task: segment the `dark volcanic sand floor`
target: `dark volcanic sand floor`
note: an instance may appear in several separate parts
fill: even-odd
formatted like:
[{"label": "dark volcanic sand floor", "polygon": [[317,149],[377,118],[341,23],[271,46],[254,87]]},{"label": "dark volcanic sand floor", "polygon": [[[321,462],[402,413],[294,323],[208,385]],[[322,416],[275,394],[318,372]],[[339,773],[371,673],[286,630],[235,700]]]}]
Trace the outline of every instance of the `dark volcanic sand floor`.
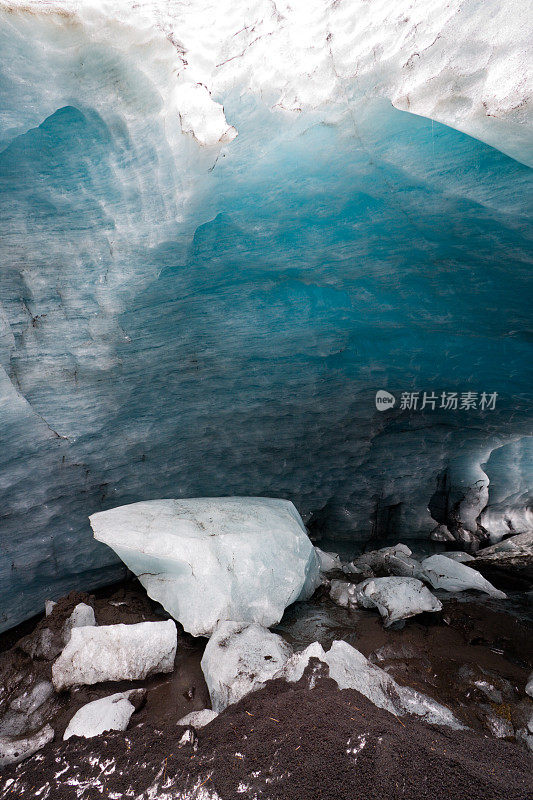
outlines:
[{"label": "dark volcanic sand floor", "polygon": [[[199,664],[205,641],[180,634],[174,674],[136,682],[108,683],[56,696],[50,708],[50,720],[57,739],[32,758],[0,772],[0,798],[27,797],[42,800],[107,797],[116,800],[128,797],[158,800],[256,797],[277,800],[320,798],[343,800],[393,798],[431,798],[438,800],[533,800],[530,757],[523,746],[486,735],[496,720],[520,726],[531,702],[523,692],[533,659],[530,618],[532,609],[523,605],[519,595],[504,604],[464,593],[460,599],[447,595],[443,612],[410,620],[402,631],[384,630],[379,615],[371,611],[346,612],[324,597],[290,607],[277,629],[297,650],[318,639],[327,648],[334,639],[344,638],[402,683],[418,688],[448,706],[474,730],[460,733],[427,725],[409,717],[396,718],[380,710],[355,692],[338,690],[328,678],[311,691],[302,683],[292,686],[277,681],[230,708],[198,733],[199,749],[176,746],[184,729],[175,724],[185,713],[208,706],[208,695]],[[133,715],[128,732],[108,734],[89,740],[75,738],[62,743],[63,730],[77,709],[92,700],[135,685],[148,688],[146,704]],[[85,596],[73,595],[64,606],[64,615],[80,599],[93,603],[98,624],[161,619],[166,614],[148,599],[135,581]],[[50,661],[32,661],[16,647],[0,655],[0,679],[16,688],[15,672],[50,677]],[[35,628],[35,621],[0,637],[0,648],[12,647],[17,638]],[[0,696],[0,715],[7,698]]]}]

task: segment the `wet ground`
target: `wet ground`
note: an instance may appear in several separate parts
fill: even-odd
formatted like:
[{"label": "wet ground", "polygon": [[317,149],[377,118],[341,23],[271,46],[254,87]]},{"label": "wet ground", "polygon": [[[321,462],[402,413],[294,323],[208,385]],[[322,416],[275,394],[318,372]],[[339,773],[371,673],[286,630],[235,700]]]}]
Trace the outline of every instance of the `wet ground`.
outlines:
[{"label": "wet ground", "polygon": [[[533,710],[533,703],[524,692],[527,678],[533,667],[532,619],[533,611],[526,593],[516,593],[503,602],[474,593],[437,593],[443,603],[442,612],[420,615],[407,621],[402,630],[384,629],[379,613],[369,610],[350,611],[336,606],[322,589],[312,600],[290,606],[276,630],[298,651],[317,640],[327,649],[335,639],[345,639],[374,663],[386,670],[400,683],[420,690],[448,707],[474,732],[507,741],[522,754],[525,763],[529,757],[524,745],[515,742],[515,731],[524,728]],[[194,639],[180,629],[174,673],[136,682],[106,683],[53,695],[43,709],[45,719],[55,730],[55,742],[18,767],[7,767],[0,776],[0,798],[9,775],[30,775],[50,747],[60,754],[77,750],[74,744],[61,742],[64,730],[75,712],[86,703],[118,691],[141,686],[147,689],[145,704],[132,717],[129,731],[175,731],[177,720],[191,711],[209,707],[209,697],[199,664],[207,639]],[[53,623],[40,617],[0,636],[0,721],[11,699],[36,681],[50,679],[52,659],[29,657],[28,652],[42,628]],[[57,630],[74,605],[82,601],[94,606],[97,624],[130,623],[168,618],[167,612],[147,598],[137,581],[130,581],[87,595],[74,593],[53,611]],[[90,753],[91,744],[78,740],[84,753]]]}]

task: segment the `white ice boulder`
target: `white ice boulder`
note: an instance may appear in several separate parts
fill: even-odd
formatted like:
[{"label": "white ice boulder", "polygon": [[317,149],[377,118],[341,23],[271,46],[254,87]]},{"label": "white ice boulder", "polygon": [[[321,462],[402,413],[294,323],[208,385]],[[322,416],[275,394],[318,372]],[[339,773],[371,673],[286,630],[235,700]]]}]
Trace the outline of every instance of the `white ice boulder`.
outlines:
[{"label": "white ice boulder", "polygon": [[476,570],[464,564],[451,559],[443,555],[433,555],[421,562],[423,572],[421,576],[423,580],[427,581],[436,589],[440,589],[452,592],[458,592],[473,589],[483,592],[495,598],[506,599],[505,593],[497,589]]},{"label": "white ice boulder", "polygon": [[332,580],[330,586],[330,598],[338,605],[345,608],[352,609],[357,608],[357,588],[356,584],[347,581],[339,580]]},{"label": "white ice boulder", "polygon": [[258,623],[266,627],[279,623],[286,607],[297,600],[309,598],[320,583],[318,559],[299,514],[291,502],[283,499],[226,497],[179,500],[159,500],[137,503],[94,514],[90,519],[95,538],[109,545],[137,576],[151,598],[157,601],[194,636],[210,635],[219,621],[232,620]]},{"label": "white ice boulder", "polygon": [[533,671],[529,676],[525,689],[525,691],[529,696],[533,697]]},{"label": "white ice boulder", "polygon": [[63,739],[66,740],[75,735],[80,737],[91,738],[109,730],[126,730],[130,719],[135,710],[135,706],[128,699],[130,692],[122,692],[98,699],[83,706],[74,714],[65,731]]},{"label": "white ice boulder", "polygon": [[319,568],[321,572],[329,572],[342,569],[342,563],[338,554],[324,551],[315,546],[315,550],[319,561]]},{"label": "white ice boulder", "polygon": [[245,623],[226,621],[219,624],[209,641],[202,657],[201,665],[208,688],[213,710],[219,712],[231,704],[236,702],[249,692],[260,689],[278,671],[291,655],[292,650],[281,637],[255,623]]},{"label": "white ice boulder", "polygon": [[25,736],[18,737],[0,736],[0,767],[6,766],[10,764],[16,764],[29,757],[53,740],[54,736],[54,732],[50,725],[47,725],[36,733]]},{"label": "white ice boulder", "polygon": [[393,577],[374,578],[368,579],[357,585],[356,597],[358,604],[366,608],[377,608],[383,619],[384,626],[388,627],[398,621],[403,620],[423,612],[434,612],[442,610],[442,604],[423,584],[420,580],[414,578],[391,576]]},{"label": "white ice boulder", "polygon": [[120,624],[107,626],[74,628],[69,641],[52,667],[52,678],[55,689],[59,691],[71,686],[109,681],[144,679],[151,674],[173,672],[177,642],[177,632],[175,623],[170,620],[163,622],[146,622],[130,625]]},{"label": "white ice boulder", "polygon": [[186,715],[178,721],[178,725],[192,726],[198,729],[208,724],[218,716],[218,712],[211,709],[203,709],[201,710],[193,711]]},{"label": "white ice boulder", "polygon": [[[329,667],[329,677],[336,681],[340,689],[355,689],[366,697],[377,706],[397,715],[411,713],[421,717],[431,724],[445,725],[458,729],[465,727],[454,716],[449,709],[412,688],[400,686],[387,672],[369,662],[365,656],[346,642],[335,640],[329,651],[325,652],[319,643],[315,642],[302,651],[291,656],[275,676],[290,681],[299,681],[312,658],[317,658]],[[310,689],[314,686],[311,678]]]}]

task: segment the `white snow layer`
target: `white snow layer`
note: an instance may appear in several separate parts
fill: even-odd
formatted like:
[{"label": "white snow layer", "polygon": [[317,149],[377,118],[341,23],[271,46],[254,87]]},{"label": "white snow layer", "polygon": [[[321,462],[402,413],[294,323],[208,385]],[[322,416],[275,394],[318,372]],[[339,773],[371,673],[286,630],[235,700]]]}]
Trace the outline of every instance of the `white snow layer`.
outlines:
[{"label": "white snow layer", "polygon": [[220,712],[229,705],[236,702],[251,691],[258,690],[277,673],[290,656],[292,651],[282,638],[259,625],[227,621],[220,624],[211,637],[206,647],[201,664],[210,695],[213,710]]},{"label": "white snow layer", "polygon": [[84,684],[93,684],[105,681],[132,680],[143,679],[151,674],[173,672],[177,643],[177,632],[175,624],[172,620],[162,622],[146,622],[130,625],[120,624],[107,626],[74,628],[69,641],[52,667],[52,677],[54,686],[58,691],[72,686]]},{"label": "white snow layer", "polygon": [[[443,122],[483,141],[528,164],[533,162],[533,148],[528,130],[531,45],[524,4],[519,0],[454,0],[444,3],[433,0],[338,0],[333,3],[322,0],[222,0],[143,0],[0,0],[9,20],[33,27],[33,40],[49,41],[58,67],[69,63],[85,42],[113,46],[118,58],[127,53],[144,76],[143,99],[150,111],[155,103],[171,128],[191,134],[203,147],[219,146],[231,141],[237,133],[215,99],[233,90],[261,98],[273,111],[299,113],[317,109],[326,118],[332,118],[351,95],[364,101],[376,96],[386,97],[398,108]],[[47,79],[43,71],[43,85],[25,86],[23,76],[18,76],[25,95],[18,98],[18,108],[6,106],[3,121],[11,121],[23,130],[38,123],[63,103],[53,95],[63,91],[69,100],[66,84]],[[80,58],[71,74],[79,96],[92,65]],[[124,85],[117,103],[133,110],[140,97],[138,89]]]},{"label": "white snow layer", "polygon": [[126,730],[130,719],[135,710],[135,706],[128,699],[129,692],[124,692],[98,699],[83,706],[74,714],[65,731],[63,738],[65,740],[75,735],[80,737],[91,738],[109,730]]},{"label": "white snow layer", "polygon": [[318,560],[300,516],[291,502],[279,499],[230,497],[140,502],[92,515],[90,519],[96,539],[109,545],[138,577],[152,599],[157,601],[193,635],[210,635],[220,620],[255,622],[267,627],[279,622],[286,607],[298,599],[308,599],[320,582]]}]

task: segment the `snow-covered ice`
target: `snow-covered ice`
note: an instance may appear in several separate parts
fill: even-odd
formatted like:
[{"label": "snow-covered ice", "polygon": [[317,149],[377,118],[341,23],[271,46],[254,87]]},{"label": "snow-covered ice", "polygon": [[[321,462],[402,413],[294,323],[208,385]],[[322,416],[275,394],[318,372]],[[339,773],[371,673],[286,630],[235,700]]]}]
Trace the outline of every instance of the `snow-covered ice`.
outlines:
[{"label": "snow-covered ice", "polygon": [[202,658],[201,665],[210,695],[213,710],[219,712],[251,691],[262,688],[267,680],[273,677],[293,652],[280,636],[255,623],[250,624],[228,621],[219,624],[209,640]]},{"label": "snow-covered ice", "polygon": [[74,628],[69,641],[51,668],[54,688],[59,691],[72,686],[84,684],[93,684],[105,681],[132,680],[142,679],[152,674],[173,672],[177,643],[177,635],[176,624],[171,620],[163,622],[146,622],[129,625],[122,624],[94,627]]},{"label": "snow-covered ice", "polygon": [[277,499],[228,497],[140,502],[91,515],[95,538],[109,545],[138,577],[152,599],[157,601],[194,636],[210,635],[220,621],[229,620],[252,622],[268,627],[279,622],[286,607],[298,599],[308,599],[320,583],[318,559],[299,514],[290,501]]},{"label": "snow-covered ice", "polygon": [[403,620],[423,612],[434,612],[442,610],[442,604],[424,585],[421,581],[415,578],[391,576],[393,577],[374,578],[368,579],[357,585],[356,599],[358,604],[366,608],[377,608],[383,619],[384,625],[388,627],[398,621]]},{"label": "snow-covered ice", "polygon": [[497,589],[476,570],[464,564],[441,555],[432,555],[421,562],[423,572],[421,577],[435,588],[453,592],[464,591],[474,589],[485,593],[495,598],[503,599],[506,597],[505,593]]}]

